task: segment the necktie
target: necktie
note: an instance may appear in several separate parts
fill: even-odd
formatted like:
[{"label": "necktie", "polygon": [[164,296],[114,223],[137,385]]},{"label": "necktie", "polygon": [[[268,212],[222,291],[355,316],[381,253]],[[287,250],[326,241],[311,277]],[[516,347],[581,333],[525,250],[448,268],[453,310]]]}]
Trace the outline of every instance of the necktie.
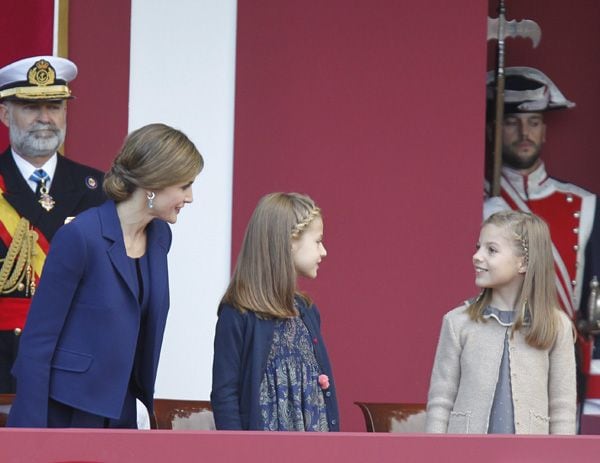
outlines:
[{"label": "necktie", "polygon": [[46,186],[46,185],[50,178],[48,174],[45,170],[41,169],[36,169],[28,179],[37,183],[36,196],[39,196],[41,187]]},{"label": "necktie", "polygon": [[48,192],[48,188],[47,184],[50,179],[49,175],[42,169],[36,169],[30,177],[29,179],[37,183],[36,195],[39,199],[38,201],[42,207],[47,211],[49,211],[53,208],[55,203],[54,199],[50,196]]}]

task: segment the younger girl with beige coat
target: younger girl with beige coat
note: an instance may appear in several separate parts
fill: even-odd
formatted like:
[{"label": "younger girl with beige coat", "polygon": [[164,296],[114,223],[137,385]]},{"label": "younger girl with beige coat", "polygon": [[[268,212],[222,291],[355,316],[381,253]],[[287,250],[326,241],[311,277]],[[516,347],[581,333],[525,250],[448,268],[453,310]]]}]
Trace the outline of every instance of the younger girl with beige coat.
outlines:
[{"label": "younger girl with beige coat", "polygon": [[547,225],[537,216],[517,211],[503,211],[490,216],[483,224],[473,261],[477,285],[483,290],[478,298],[448,312],[444,317],[432,373],[427,408],[427,432],[437,433],[514,434],[574,434],[576,429],[576,394],[574,338],[570,320],[558,307],[555,291],[555,278],[550,237]]}]

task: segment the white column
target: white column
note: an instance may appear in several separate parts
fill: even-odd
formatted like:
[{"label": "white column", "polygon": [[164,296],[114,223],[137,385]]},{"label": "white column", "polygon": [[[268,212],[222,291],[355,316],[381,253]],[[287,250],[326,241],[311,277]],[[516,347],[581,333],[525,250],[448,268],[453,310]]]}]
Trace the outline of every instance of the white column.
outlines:
[{"label": "white column", "polygon": [[214,328],[218,303],[227,285],[230,273],[235,58],[236,0],[132,0],[129,131],[152,122],[162,122],[182,130],[193,141],[204,156],[205,167],[193,186],[194,202],[182,210],[177,223],[173,227],[173,244],[169,257],[171,305],[160,363],[155,397],[170,398],[208,399],[210,391]]}]

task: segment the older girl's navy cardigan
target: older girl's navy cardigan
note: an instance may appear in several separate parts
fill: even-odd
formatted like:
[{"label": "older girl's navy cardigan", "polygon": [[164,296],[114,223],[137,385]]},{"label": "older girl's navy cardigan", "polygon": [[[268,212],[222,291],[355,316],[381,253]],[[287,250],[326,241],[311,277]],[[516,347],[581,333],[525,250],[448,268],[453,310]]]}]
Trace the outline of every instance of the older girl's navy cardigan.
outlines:
[{"label": "older girl's navy cardigan", "polygon": [[[215,337],[211,401],[217,430],[262,430],[260,414],[259,392],[274,334],[275,320],[259,319],[254,313],[249,311],[242,313],[231,305],[223,304],[219,307],[219,314]],[[302,299],[296,297],[298,310],[313,340],[316,359],[323,373],[329,377],[330,386],[324,393],[328,422],[330,431],[339,431],[339,415],[334,378],[327,352],[320,330],[320,316],[316,306],[306,307]]]}]

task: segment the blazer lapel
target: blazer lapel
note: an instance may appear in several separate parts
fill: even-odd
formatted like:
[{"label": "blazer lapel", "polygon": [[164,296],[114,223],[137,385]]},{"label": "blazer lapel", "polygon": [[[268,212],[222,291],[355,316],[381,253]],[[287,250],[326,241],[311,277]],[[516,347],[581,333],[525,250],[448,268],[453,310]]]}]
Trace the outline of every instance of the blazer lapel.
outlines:
[{"label": "blazer lapel", "polygon": [[[147,232],[147,245],[148,261],[150,277],[149,317],[148,332],[154,341],[161,339],[163,333],[167,315],[164,305],[166,303],[168,309],[168,267],[167,256],[169,244],[166,242],[167,238],[164,233],[161,233],[161,229],[154,220],[148,225]],[[152,358],[157,359],[160,351],[161,342],[154,342],[155,351]]]},{"label": "blazer lapel", "polygon": [[101,223],[101,228],[103,237],[113,243],[108,248],[107,252],[112,263],[118,273],[125,282],[137,302],[136,291],[136,287],[132,267],[126,253],[122,231],[116,210],[116,204],[112,201],[108,201],[99,207],[99,215]]},{"label": "blazer lapel", "polygon": [[170,238],[167,230],[158,220],[154,220],[147,226],[147,253],[149,273],[149,292],[148,313],[145,330],[146,334],[143,351],[144,363],[147,367],[143,369],[144,373],[142,380],[144,390],[147,394],[146,401],[151,405],[155,375],[157,370],[168,311],[169,299],[167,256],[170,244]]},{"label": "blazer lapel", "polygon": [[53,179],[51,184],[49,193],[55,201],[55,205],[51,212],[55,213],[61,217],[66,217],[70,215],[80,201],[84,193],[83,190],[76,188],[75,182],[68,164],[65,161],[62,155],[57,154],[57,165]]}]

